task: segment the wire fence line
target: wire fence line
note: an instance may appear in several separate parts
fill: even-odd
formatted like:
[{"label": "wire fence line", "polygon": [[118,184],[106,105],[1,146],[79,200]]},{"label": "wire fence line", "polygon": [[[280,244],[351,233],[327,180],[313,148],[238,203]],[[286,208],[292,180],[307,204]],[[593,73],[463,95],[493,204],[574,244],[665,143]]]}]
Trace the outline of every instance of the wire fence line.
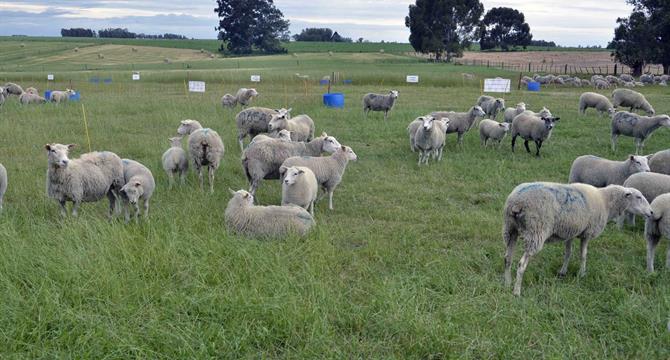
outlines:
[{"label": "wire fence line", "polygon": [[[612,64],[594,65],[559,64],[547,63],[535,63],[531,62],[525,63],[509,63],[498,61],[457,59],[454,64],[469,66],[477,66],[500,69],[509,71],[533,73],[543,73],[581,75],[609,75],[632,74],[631,68],[625,65],[617,63]],[[643,67],[643,73],[655,75],[661,75],[664,73],[662,65],[649,64]]]}]

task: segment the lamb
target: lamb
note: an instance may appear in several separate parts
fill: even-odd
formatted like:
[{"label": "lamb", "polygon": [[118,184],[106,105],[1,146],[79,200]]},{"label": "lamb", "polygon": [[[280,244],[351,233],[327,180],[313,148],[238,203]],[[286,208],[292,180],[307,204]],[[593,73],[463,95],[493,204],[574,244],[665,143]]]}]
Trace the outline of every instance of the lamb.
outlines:
[{"label": "lamb", "polygon": [[224,108],[233,108],[237,106],[237,98],[234,96],[230,94],[224,94],[221,99],[221,103]]},{"label": "lamb", "polygon": [[388,114],[393,108],[395,103],[400,93],[396,90],[391,90],[388,95],[377,94],[371,93],[364,95],[362,102],[365,118],[366,120],[369,111],[384,111],[384,120],[387,122]]},{"label": "lamb", "polygon": [[458,133],[457,141],[458,145],[463,145],[463,135],[472,128],[477,118],[485,116],[486,114],[482,107],[478,106],[473,106],[468,111],[463,113],[450,111],[448,112],[434,112],[430,114],[436,119],[448,118],[450,120],[446,132],[447,134],[454,133]]},{"label": "lamb", "polygon": [[33,94],[29,93],[24,93],[19,96],[19,100],[21,104],[25,105],[32,104],[41,104],[46,103],[46,99],[38,95]]},{"label": "lamb", "polygon": [[162,155],[162,165],[169,179],[169,187],[172,188],[174,183],[174,177],[178,172],[183,186],[184,185],[189,165],[186,153],[182,147],[181,142],[182,137],[173,137],[168,139],[170,146]]},{"label": "lamb", "polygon": [[491,119],[495,119],[499,111],[503,111],[505,108],[505,103],[503,99],[499,98],[494,98],[490,96],[482,95],[477,99],[477,105],[481,107],[485,113]]},{"label": "lamb", "polygon": [[504,122],[509,123],[513,121],[514,117],[520,114],[525,111],[526,111],[526,104],[522,102],[517,104],[515,108],[509,108],[505,109],[504,114],[503,112]]},{"label": "lamb", "polygon": [[651,105],[641,93],[628,89],[617,89],[612,92],[613,103],[614,107],[629,107],[631,113],[636,109],[640,109],[646,112],[649,117],[655,115],[655,111]]},{"label": "lamb", "polygon": [[4,85],[4,88],[8,95],[14,95],[19,96],[24,93],[24,91],[20,85],[10,82],[9,82]]},{"label": "lamb", "polygon": [[630,155],[625,161],[614,161],[605,159],[591,155],[584,155],[575,159],[572,164],[569,177],[569,183],[583,183],[591,185],[595,187],[604,187],[610,185],[623,185],[627,178],[636,173],[650,171],[647,158],[643,156],[638,156]]},{"label": "lamb", "polygon": [[555,125],[556,121],[560,120],[560,117],[547,116],[538,117],[530,114],[523,113],[514,118],[511,129],[512,143],[512,152],[514,152],[515,144],[517,136],[521,136],[525,140],[524,145],[528,153],[531,153],[528,144],[529,140],[533,140],[536,145],[536,156],[540,157],[540,150],[542,143],[550,138],[553,129]]},{"label": "lamb", "polygon": [[428,160],[431,155],[438,161],[441,161],[444,144],[445,144],[446,132],[451,121],[447,118],[442,118],[436,122],[433,116],[420,117],[422,121],[422,126],[419,127],[414,134],[414,145],[420,152],[418,164],[419,166],[423,163],[428,164]]},{"label": "lamb", "polygon": [[75,91],[70,89],[66,89],[65,91],[51,91],[49,101],[57,103],[66,102],[69,100],[70,96],[74,95],[76,93]]},{"label": "lamb", "polygon": [[[623,186],[639,190],[643,195],[647,201],[651,203],[654,199],[663,194],[670,193],[670,175],[661,174],[650,172],[632,174],[625,182]],[[635,221],[635,216],[632,214],[626,214],[630,223],[634,225]],[[620,228],[623,226],[624,216],[619,218],[618,224]]]},{"label": "lamb", "polygon": [[277,132],[284,129],[290,131],[292,141],[302,141],[306,142],[311,141],[314,137],[315,128],[314,121],[307,115],[299,115],[292,118],[287,117],[289,112],[290,114],[291,109],[274,115],[268,124],[268,130],[271,132]]},{"label": "lamb", "polygon": [[149,202],[155,188],[155,182],[152,173],[147,167],[136,161],[128,159],[122,159],[125,185],[120,190],[121,197],[124,201],[125,205],[125,218],[127,223],[130,219],[130,204],[135,208],[135,221],[137,221],[140,213],[138,202],[143,201],[144,207],[144,218],[148,220],[149,212]]},{"label": "lamb", "polygon": [[357,161],[357,156],[349,146],[341,146],[330,157],[309,157],[301,156],[291,157],[285,160],[281,165],[285,167],[298,166],[303,166],[309,168],[315,174],[318,184],[323,190],[323,196],[328,193],[329,199],[329,209],[333,211],[333,195],[334,191],[341,181],[349,161]]},{"label": "lamb", "polygon": [[[268,128],[268,124],[274,115],[284,112],[288,112],[284,109],[280,109],[276,110],[258,107],[252,107],[241,111],[236,117],[236,123],[238,131],[238,139],[241,151],[244,151],[243,140],[247,135],[252,138],[258,134],[269,132]],[[285,115],[290,118],[290,114]]]},{"label": "lamb", "polygon": [[27,93],[35,95],[39,95],[39,91],[34,87],[30,87],[25,90],[26,94]]},{"label": "lamb", "polygon": [[214,193],[214,182],[215,172],[219,166],[225,150],[224,145],[218,133],[210,128],[203,128],[199,122],[194,120],[182,120],[177,131],[180,136],[189,135],[188,142],[189,153],[192,159],[194,166],[199,178],[200,188],[203,191],[204,185],[202,167],[207,167],[208,169],[210,192]]},{"label": "lamb", "polygon": [[251,142],[258,142],[267,140],[272,139],[276,139],[289,142],[292,141],[291,138],[291,132],[287,130],[283,129],[276,133],[265,134],[261,134],[257,135],[253,138]]},{"label": "lamb", "polygon": [[8,184],[8,180],[6,168],[1,164],[0,165],[0,213],[2,212],[3,206],[3,201],[4,195],[6,192]]},{"label": "lamb", "polygon": [[[647,242],[647,272],[654,272],[654,264],[655,250],[662,236],[670,240],[670,194],[664,194],[659,196],[652,201],[651,206],[653,213],[652,217],[646,219],[645,228],[645,238]],[[666,271],[670,271],[670,242],[669,245],[665,262]]]},{"label": "lamb", "polygon": [[610,88],[610,84],[607,80],[601,79],[597,79],[593,84],[596,89],[608,89]]},{"label": "lamb", "polygon": [[315,224],[313,217],[304,209],[297,206],[254,206],[254,196],[249,192],[242,190],[236,192],[229,190],[233,195],[226,208],[224,216],[226,225],[229,231],[252,237],[283,237],[292,234],[296,234],[301,236],[305,236]]},{"label": "lamb", "polygon": [[487,147],[489,139],[490,140],[497,142],[500,146],[503,139],[510,130],[510,123],[505,122],[499,123],[493,120],[485,119],[480,122],[479,127],[480,136],[481,144],[485,147]]},{"label": "lamb", "polygon": [[312,216],[314,216],[314,204],[317,200],[318,188],[317,180],[314,174],[309,168],[300,166],[293,166],[289,167],[281,166],[279,171],[280,175],[283,179],[282,184],[282,206],[293,204],[301,207],[309,211]]},{"label": "lamb", "polygon": [[626,211],[650,217],[653,213],[648,203],[638,190],[615,185],[599,189],[587,184],[564,184],[537,182],[521,184],[515,188],[506,200],[503,218],[503,239],[506,245],[504,277],[507,286],[511,285],[511,262],[517,239],[520,235],[524,240],[524,253],[519,263],[513,293],[518,297],[521,293],[522,279],[530,258],[538,253],[546,242],[565,241],[565,252],[563,264],[559,272],[559,276],[566,275],[571,254],[572,240],[578,236],[581,241],[581,260],[579,276],[584,276],[586,272],[586,259],[588,242],[601,234],[608,221],[616,218]]},{"label": "lamb", "polygon": [[612,150],[616,152],[616,145],[618,137],[622,135],[635,138],[636,150],[637,155],[643,150],[645,140],[659,127],[670,127],[670,116],[666,115],[662,115],[650,117],[638,115],[636,114],[623,111],[617,113],[612,117],[611,136]]},{"label": "lamb", "polygon": [[660,151],[652,155],[647,156],[649,160],[650,171],[663,174],[670,175],[670,149],[666,150]]},{"label": "lamb", "polygon": [[341,146],[335,138],[324,133],[319,137],[307,143],[299,142],[287,142],[275,139],[251,143],[247,149],[242,153],[242,165],[246,176],[250,184],[250,193],[254,195],[262,179],[279,179],[279,169],[284,161],[290,157],[295,156],[318,156],[324,152],[334,153]]},{"label": "lamb", "polygon": [[252,88],[249,89],[245,88],[240,88],[237,93],[236,96],[237,104],[238,102],[241,106],[245,107],[249,105],[253,99],[259,95],[256,89]]},{"label": "lamb", "polygon": [[591,92],[585,92],[580,96],[579,103],[579,113],[585,116],[587,108],[594,108],[598,111],[600,115],[607,113],[611,115],[615,113],[614,107],[607,97],[597,93]]},{"label": "lamb", "polygon": [[59,202],[62,217],[67,215],[66,204],[67,200],[73,202],[72,216],[77,217],[79,207],[82,202],[95,202],[106,196],[109,200],[109,214],[110,220],[116,208],[116,202],[120,191],[124,184],[122,160],[115,154],[111,152],[95,152],[83,154],[77,159],[68,159],[69,149],[75,148],[74,144],[65,145],[55,143],[45,145],[48,159],[47,182],[47,195]]}]

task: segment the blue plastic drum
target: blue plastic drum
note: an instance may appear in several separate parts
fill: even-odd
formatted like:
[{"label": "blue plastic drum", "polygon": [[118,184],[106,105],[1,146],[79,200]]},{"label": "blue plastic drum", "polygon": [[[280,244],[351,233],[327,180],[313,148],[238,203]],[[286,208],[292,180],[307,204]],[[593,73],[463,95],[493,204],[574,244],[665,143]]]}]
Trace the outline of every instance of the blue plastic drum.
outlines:
[{"label": "blue plastic drum", "polygon": [[538,82],[529,82],[527,87],[528,91],[532,91],[536,92],[540,91],[540,83]]},{"label": "blue plastic drum", "polygon": [[330,93],[328,94],[324,94],[323,96],[323,100],[324,104],[328,107],[340,108],[344,108],[345,103],[344,94],[342,93]]}]

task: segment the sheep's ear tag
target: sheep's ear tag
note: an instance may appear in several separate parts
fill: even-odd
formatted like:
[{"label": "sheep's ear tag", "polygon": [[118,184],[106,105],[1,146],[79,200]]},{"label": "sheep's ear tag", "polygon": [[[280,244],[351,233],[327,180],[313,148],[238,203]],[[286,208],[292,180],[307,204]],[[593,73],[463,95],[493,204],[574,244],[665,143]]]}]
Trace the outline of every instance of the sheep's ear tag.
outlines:
[{"label": "sheep's ear tag", "polygon": [[322,135],[320,136],[327,137],[328,136],[326,132],[322,132]]}]

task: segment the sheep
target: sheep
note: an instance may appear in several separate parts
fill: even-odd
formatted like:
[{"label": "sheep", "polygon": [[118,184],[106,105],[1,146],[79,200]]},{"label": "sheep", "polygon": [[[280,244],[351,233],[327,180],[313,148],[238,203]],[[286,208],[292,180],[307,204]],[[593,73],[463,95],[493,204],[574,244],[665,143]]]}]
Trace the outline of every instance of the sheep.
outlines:
[{"label": "sheep", "polygon": [[475,80],[476,78],[477,77],[473,74],[469,73],[461,73],[463,80]]},{"label": "sheep", "polygon": [[634,88],[636,86],[635,83],[636,82],[625,82],[624,81],[623,86],[629,88]]},{"label": "sheep", "polygon": [[189,153],[192,159],[194,166],[199,178],[200,188],[203,191],[204,185],[202,167],[206,166],[208,169],[210,192],[214,193],[214,182],[215,172],[219,166],[225,150],[224,145],[218,133],[210,128],[203,128],[199,122],[195,120],[182,120],[177,131],[180,136],[189,135],[188,142]]},{"label": "sheep", "polygon": [[579,113],[585,116],[587,108],[594,108],[598,111],[600,115],[607,113],[611,115],[615,113],[614,107],[607,97],[597,93],[591,92],[585,92],[580,96],[579,103]]},{"label": "sheep", "polygon": [[[268,125],[273,116],[279,113],[286,112],[285,108],[276,110],[258,107],[252,107],[241,111],[236,117],[236,123],[238,131],[238,141],[242,152],[244,150],[243,139],[248,135],[251,139],[258,134],[269,132]],[[290,118],[290,114],[286,115]]]},{"label": "sheep", "polygon": [[520,81],[521,84],[526,85],[531,82],[534,82],[534,79],[530,77],[526,76],[523,76]]},{"label": "sheep", "polygon": [[279,179],[279,169],[284,161],[288,158],[294,156],[318,156],[324,152],[333,153],[341,146],[335,138],[324,133],[319,137],[307,143],[299,142],[286,142],[281,140],[275,139],[252,143],[244,151],[242,155],[242,164],[245,174],[250,185],[250,193],[254,195],[262,179]]},{"label": "sheep", "polygon": [[512,144],[512,152],[514,152],[516,137],[520,136],[525,140],[524,145],[528,153],[530,153],[530,149],[528,145],[529,140],[533,140],[536,145],[536,156],[540,157],[540,149],[543,142],[549,139],[556,122],[560,120],[560,117],[546,116],[539,117],[530,114],[522,113],[514,118],[511,128]]},{"label": "sheep", "polygon": [[621,74],[619,77],[622,81],[627,82],[633,82],[635,80],[634,77],[628,74]]},{"label": "sheep", "polygon": [[510,123],[505,122],[499,123],[494,120],[485,119],[480,122],[479,127],[480,136],[481,144],[486,148],[488,144],[488,140],[494,141],[501,145],[502,140],[510,130]]},{"label": "sheep", "polygon": [[300,166],[293,166],[289,167],[281,166],[279,171],[280,175],[283,179],[282,184],[282,200],[281,205],[283,206],[292,204],[303,208],[309,211],[312,216],[314,216],[314,204],[317,200],[318,188],[319,188],[316,177],[309,168]]},{"label": "sheep", "polygon": [[174,176],[179,173],[181,184],[184,186],[189,164],[186,153],[182,147],[181,142],[182,137],[173,137],[168,139],[170,146],[162,155],[162,166],[169,179],[169,187],[172,188],[174,183]]},{"label": "sheep", "polygon": [[35,95],[39,95],[39,91],[34,87],[30,87],[25,90],[26,94],[27,93]]},{"label": "sheep", "polygon": [[605,80],[605,78],[601,75],[596,75],[598,74],[591,76],[591,83],[594,83],[594,85],[596,81],[601,80]]},{"label": "sheep", "polygon": [[283,129],[276,133],[265,134],[261,134],[257,135],[253,138],[251,142],[258,142],[267,140],[272,139],[277,139],[283,141],[289,142],[292,141],[291,138],[291,132],[287,130]]},{"label": "sheep", "polygon": [[290,131],[292,141],[301,141],[306,142],[311,141],[314,137],[315,128],[314,121],[307,115],[299,115],[292,118],[287,117],[289,112],[290,114],[291,109],[274,115],[268,124],[268,130],[271,132],[277,132],[284,129]]},{"label": "sheep", "polygon": [[6,192],[8,184],[8,180],[6,168],[1,164],[0,165],[0,213],[2,212],[3,208],[3,201],[4,195]]},{"label": "sheep", "polygon": [[341,146],[331,156],[325,157],[317,157],[301,156],[291,157],[285,160],[281,165],[285,167],[296,166],[303,166],[309,168],[315,174],[318,184],[323,190],[323,197],[328,193],[329,199],[329,209],[333,211],[333,195],[334,191],[341,181],[349,161],[356,161],[358,157],[350,147],[346,146]]},{"label": "sheep", "polygon": [[74,52],[79,52],[79,48],[77,47],[75,47],[74,50]]},{"label": "sheep", "polygon": [[419,167],[422,163],[428,164],[428,160],[431,155],[438,161],[442,161],[442,154],[446,136],[446,132],[450,123],[450,119],[443,117],[437,122],[435,117],[431,116],[427,116],[425,117],[421,117],[422,125],[418,128],[414,134],[414,146],[418,149],[420,154],[418,163]]},{"label": "sheep", "polygon": [[640,109],[646,112],[649,117],[655,115],[655,111],[651,105],[641,93],[628,89],[617,89],[612,92],[613,103],[614,107],[629,107],[631,113],[636,109]]},{"label": "sheep", "polygon": [[246,89],[248,88],[240,88],[237,93],[236,95],[237,103],[239,103],[242,107],[246,107],[250,104],[253,99],[259,95],[255,88]]},{"label": "sheep", "polygon": [[388,95],[377,94],[371,93],[364,95],[362,102],[365,118],[366,120],[369,111],[384,111],[384,120],[387,121],[388,113],[392,110],[397,99],[400,93],[396,90],[391,90]]},{"label": "sheep", "polygon": [[66,89],[65,91],[51,91],[49,101],[57,103],[66,102],[69,100],[70,96],[74,95],[76,93],[75,91],[70,89]]},{"label": "sheep", "polygon": [[592,85],[591,81],[590,81],[586,79],[581,79],[580,81],[582,86],[585,87],[590,87]]},{"label": "sheep", "polygon": [[21,104],[25,105],[32,104],[39,104],[46,103],[47,100],[41,96],[29,93],[24,93],[19,96],[19,100]]},{"label": "sheep", "polygon": [[20,85],[11,82],[7,82],[4,86],[5,92],[6,90],[7,95],[14,95],[19,96],[24,93],[24,91]]},{"label": "sheep", "polygon": [[649,162],[650,171],[663,174],[670,175],[670,149],[668,150],[664,150],[648,156]]},{"label": "sheep", "polygon": [[604,187],[610,185],[623,185],[627,178],[636,173],[650,171],[647,158],[643,156],[638,156],[630,155],[625,161],[614,161],[590,155],[585,155],[577,158],[573,161],[570,171],[569,178],[569,183],[583,183],[591,185],[595,187]]},{"label": "sheep", "polygon": [[304,209],[297,206],[254,206],[254,195],[244,190],[237,191],[229,190],[233,195],[226,208],[224,215],[226,226],[229,231],[252,237],[282,237],[291,234],[296,234],[301,236],[305,236],[315,224],[313,217]]},{"label": "sheep", "polygon": [[511,123],[515,116],[519,115],[520,114],[525,111],[526,111],[526,104],[522,102],[517,104],[515,108],[509,108],[505,109],[504,114],[503,112],[504,122],[509,123]]},{"label": "sheep", "polygon": [[409,124],[407,128],[410,144],[410,148],[412,152],[416,152],[416,147],[414,141],[414,135],[418,129],[419,127],[423,125],[423,119],[424,117],[433,116],[431,115],[424,115],[426,116],[422,116],[418,117]]},{"label": "sheep", "polygon": [[[657,197],[652,201],[651,206],[653,213],[652,217],[646,219],[645,228],[645,238],[647,242],[647,272],[654,272],[654,264],[655,250],[662,236],[670,240],[670,194],[664,194]],[[669,245],[665,262],[666,271],[670,271],[670,242]]]},{"label": "sheep", "polygon": [[100,53],[97,54],[98,59],[104,59],[104,55]]},{"label": "sheep", "polygon": [[[661,174],[650,172],[645,172],[643,173],[637,173],[632,175],[624,182],[623,186],[639,190],[643,195],[647,201],[651,203],[654,199],[663,194],[670,193],[670,175]],[[621,216],[618,221],[619,228],[622,228],[626,216],[630,224],[635,224],[635,218],[634,214],[627,213],[625,216]]]},{"label": "sheep", "polygon": [[599,89],[609,89],[611,85],[610,84],[607,80],[601,79],[597,79],[593,84],[594,88]]},{"label": "sheep", "polygon": [[489,117],[491,119],[495,119],[499,111],[503,111],[505,108],[505,103],[503,99],[499,98],[494,98],[490,96],[482,95],[477,99],[477,105],[480,106]]},{"label": "sheep", "polygon": [[660,78],[660,82],[666,82],[670,80],[670,75],[661,75]]},{"label": "sheep", "polygon": [[116,208],[116,203],[120,190],[124,184],[122,160],[113,152],[95,152],[83,154],[77,159],[68,159],[69,149],[75,148],[75,144],[66,145],[54,143],[45,145],[48,160],[47,181],[47,196],[59,202],[61,214],[64,218],[67,214],[66,205],[67,200],[73,202],[72,216],[77,217],[79,205],[83,202],[92,202],[100,200],[106,195],[109,200],[109,217],[111,218]]},{"label": "sheep", "polygon": [[138,49],[136,47],[132,47],[131,50],[133,52],[138,52]]},{"label": "sheep", "polygon": [[6,101],[6,97],[3,90],[5,90],[4,89],[0,87],[0,106],[2,106],[5,102]]},{"label": "sheep", "polygon": [[641,82],[646,85],[652,85],[655,83],[654,78],[654,76],[649,74],[644,74],[640,76],[640,82]]},{"label": "sheep", "polygon": [[221,103],[224,108],[233,108],[237,106],[237,98],[234,96],[230,94],[224,94],[221,99]]},{"label": "sheep", "polygon": [[611,75],[607,75],[605,78],[605,80],[609,82],[611,84],[618,84],[619,80],[616,76]]},{"label": "sheep", "polygon": [[465,113],[449,111],[450,112],[434,112],[430,114],[436,119],[448,118],[450,120],[446,132],[448,134],[453,133],[457,133],[457,144],[461,146],[463,145],[463,135],[470,130],[478,117],[482,117],[486,115],[485,111],[479,106],[473,106]]},{"label": "sheep", "polygon": [[562,277],[566,275],[571,254],[572,240],[576,237],[580,238],[581,261],[579,274],[582,278],[586,273],[586,259],[588,242],[602,234],[607,222],[620,216],[625,210],[648,217],[652,215],[651,206],[638,190],[615,185],[599,189],[587,184],[564,184],[541,182],[519,184],[506,199],[503,217],[503,238],[506,248],[504,267],[504,278],[507,286],[511,286],[511,262],[517,239],[520,235],[524,240],[524,253],[519,263],[513,293],[516,297],[520,295],[523,276],[530,258],[539,252],[546,242],[565,241],[565,251],[563,264],[558,274]]},{"label": "sheep", "polygon": [[126,222],[130,222],[130,204],[135,208],[135,221],[137,221],[140,213],[139,202],[143,200],[144,208],[144,218],[148,220],[149,212],[149,202],[155,188],[155,182],[152,173],[147,167],[136,161],[128,159],[122,159],[125,185],[120,190],[121,197],[125,204],[125,216]]},{"label": "sheep", "polygon": [[537,117],[549,117],[553,116],[550,110],[545,107],[544,107],[538,112],[534,112],[530,110],[527,110],[516,116],[522,115],[521,114],[534,116]]},{"label": "sheep", "polygon": [[670,127],[670,116],[666,115],[662,115],[650,117],[638,115],[636,114],[623,111],[617,113],[612,117],[611,134],[612,151],[616,153],[616,146],[617,140],[620,135],[634,137],[636,146],[636,154],[639,154],[643,149],[645,140],[659,127]]}]

